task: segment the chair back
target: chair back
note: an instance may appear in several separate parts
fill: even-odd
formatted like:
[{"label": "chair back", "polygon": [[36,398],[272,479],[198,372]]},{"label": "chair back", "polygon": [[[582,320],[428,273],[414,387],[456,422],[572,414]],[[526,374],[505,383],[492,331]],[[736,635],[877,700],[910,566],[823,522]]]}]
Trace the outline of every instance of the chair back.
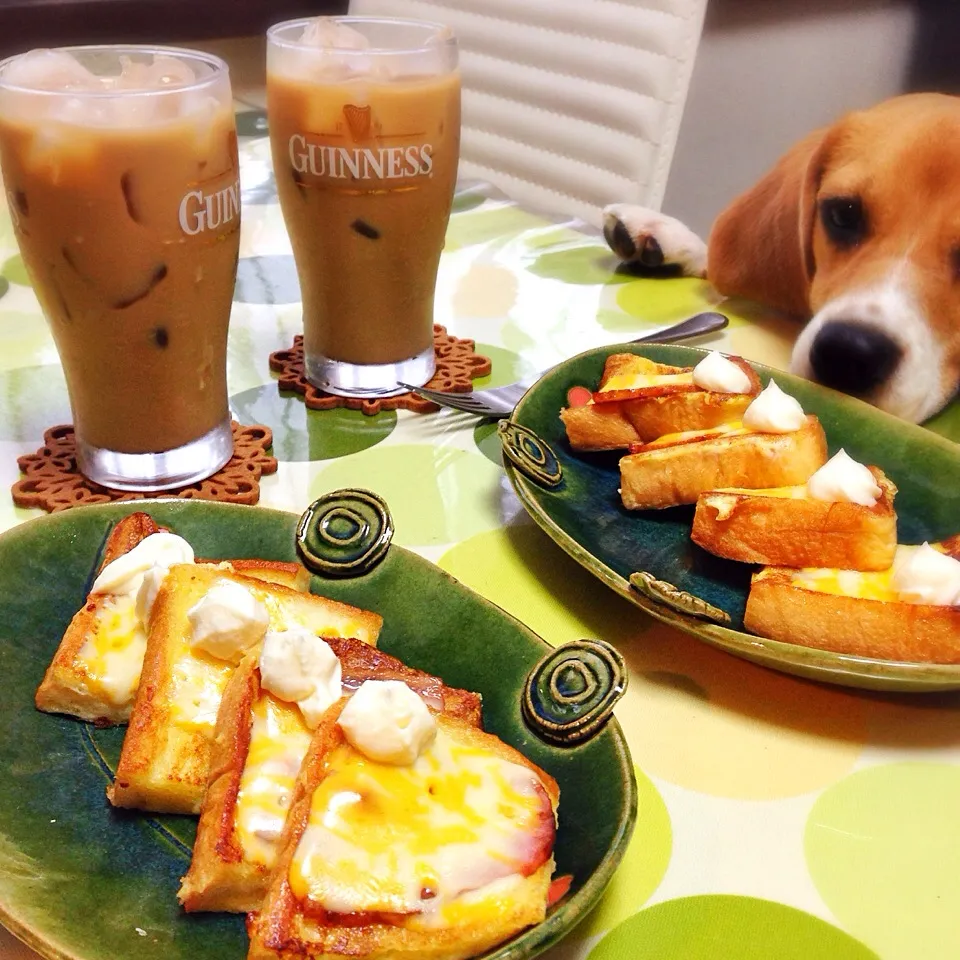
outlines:
[{"label": "chair back", "polygon": [[576,216],[598,225],[602,206],[612,202],[631,202],[658,209],[662,201],[701,33],[707,0],[351,0],[350,13],[423,19],[447,23],[456,33],[461,49],[462,113],[461,177],[491,181],[513,199],[531,209]]}]

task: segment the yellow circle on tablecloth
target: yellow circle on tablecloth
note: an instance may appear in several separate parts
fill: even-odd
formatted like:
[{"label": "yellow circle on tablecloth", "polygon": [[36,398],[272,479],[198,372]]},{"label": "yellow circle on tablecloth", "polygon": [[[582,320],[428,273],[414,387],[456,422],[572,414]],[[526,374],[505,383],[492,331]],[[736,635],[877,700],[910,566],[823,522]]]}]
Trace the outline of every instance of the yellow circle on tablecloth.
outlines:
[{"label": "yellow circle on tablecloth", "polygon": [[833,783],[853,768],[867,735],[867,705],[855,692],[815,684],[765,669],[712,648],[693,637],[659,623],[645,633],[642,642],[621,647],[631,669],[630,694],[617,709],[621,721],[628,730],[643,732],[631,738],[631,749],[638,764],[650,774],[700,793],[746,800],[767,800],[798,795]]},{"label": "yellow circle on tablecloth", "polygon": [[473,263],[460,278],[454,291],[451,305],[453,316],[459,319],[473,319],[500,318],[507,315],[513,308],[517,297],[518,283],[515,273],[507,268],[497,264],[485,263]]}]

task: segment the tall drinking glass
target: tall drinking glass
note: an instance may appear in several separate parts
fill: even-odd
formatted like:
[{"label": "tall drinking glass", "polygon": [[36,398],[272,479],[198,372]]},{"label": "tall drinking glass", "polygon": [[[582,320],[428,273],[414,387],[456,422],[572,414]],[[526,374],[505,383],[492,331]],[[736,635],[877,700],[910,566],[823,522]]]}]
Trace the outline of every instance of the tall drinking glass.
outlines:
[{"label": "tall drinking glass", "polygon": [[0,163],[6,195],[23,259],[55,339],[68,386],[81,472],[99,484],[125,490],[161,490],[194,482],[216,472],[230,457],[233,449],[226,385],[226,342],[239,248],[240,205],[237,142],[227,65],[214,56],[172,48],[105,46],[32,51],[0,62]]},{"label": "tall drinking glass", "polygon": [[289,21],[268,30],[267,78],[268,114],[273,160],[284,220],[292,243],[302,293],[306,375],[313,384],[333,394],[378,398],[402,392],[399,381],[422,386],[434,374],[433,305],[437,272],[455,185],[459,157],[460,91],[456,41],[449,29],[431,22],[346,17]]}]

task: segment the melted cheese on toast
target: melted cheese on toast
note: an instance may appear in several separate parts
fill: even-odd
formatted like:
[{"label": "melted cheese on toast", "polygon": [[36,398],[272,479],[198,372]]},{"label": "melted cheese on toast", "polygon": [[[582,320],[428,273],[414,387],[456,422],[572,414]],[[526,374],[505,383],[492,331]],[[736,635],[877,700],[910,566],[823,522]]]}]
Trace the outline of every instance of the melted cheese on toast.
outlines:
[{"label": "melted cheese on toast", "polygon": [[77,669],[84,677],[86,689],[92,697],[103,700],[119,707],[131,706],[139,683],[147,640],[146,633],[136,614],[136,598],[130,595],[104,598],[97,616],[93,631],[87,636],[74,661]]},{"label": "melted cheese on toast", "polygon": [[336,747],[328,758],[327,773],[312,796],[309,820],[290,864],[289,881],[295,897],[311,900],[332,913],[383,912],[395,914],[433,914],[442,924],[452,921],[446,910],[460,897],[516,876],[525,876],[546,861],[555,826],[551,802],[539,780],[529,768],[508,761],[489,750],[456,742],[441,726],[434,742],[410,767],[374,763],[346,744]]},{"label": "melted cheese on toast", "polygon": [[[893,566],[883,571],[858,571],[827,568],[805,568],[791,571],[791,586],[820,593],[884,602],[899,602],[899,595],[893,585],[893,569],[908,558],[910,554],[919,548],[914,545],[897,545]],[[940,544],[929,544],[941,552],[945,552]]]},{"label": "melted cheese on toast", "polygon": [[741,421],[735,421],[707,429],[665,434],[649,442],[642,445],[642,452],[670,446],[736,436],[746,435],[756,432],[744,426]]},{"label": "melted cheese on toast", "polygon": [[779,499],[810,499],[809,491],[806,484],[772,488],[760,488],[756,489],[744,488],[718,488],[703,495],[708,498],[714,495],[727,495],[774,498]]},{"label": "melted cheese on toast", "polygon": [[809,498],[809,492],[806,484],[773,488],[748,489],[744,488],[719,488],[700,495],[702,501],[716,511],[716,520],[723,521],[727,519],[735,512],[740,497],[801,500]]},{"label": "melted cheese on toast", "polygon": [[298,707],[281,701],[263,690],[254,705],[250,744],[238,791],[235,812],[235,827],[239,837],[244,859],[272,869],[277,857],[277,845],[287,814],[300,766],[310,744],[311,734]]},{"label": "melted cheese on toast", "polygon": [[677,385],[686,385],[693,384],[693,371],[676,374],[645,374],[633,373],[617,374],[613,376],[599,388],[598,393],[628,390],[636,390],[654,386]]},{"label": "melted cheese on toast", "polygon": [[175,663],[172,670],[170,692],[170,712],[172,723],[186,731],[202,731],[212,736],[224,689],[234,669],[233,665],[198,651],[185,649]]}]

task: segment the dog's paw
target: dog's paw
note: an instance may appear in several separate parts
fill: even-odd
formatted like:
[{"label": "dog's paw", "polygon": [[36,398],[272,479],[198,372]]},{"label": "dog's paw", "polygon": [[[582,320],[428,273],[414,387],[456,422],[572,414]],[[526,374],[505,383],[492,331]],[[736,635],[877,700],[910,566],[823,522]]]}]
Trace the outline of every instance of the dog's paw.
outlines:
[{"label": "dog's paw", "polygon": [[630,204],[612,204],[603,209],[603,230],[606,241],[621,260],[652,268],[675,266],[686,276],[705,277],[707,257],[707,245],[680,221],[654,210]]}]

